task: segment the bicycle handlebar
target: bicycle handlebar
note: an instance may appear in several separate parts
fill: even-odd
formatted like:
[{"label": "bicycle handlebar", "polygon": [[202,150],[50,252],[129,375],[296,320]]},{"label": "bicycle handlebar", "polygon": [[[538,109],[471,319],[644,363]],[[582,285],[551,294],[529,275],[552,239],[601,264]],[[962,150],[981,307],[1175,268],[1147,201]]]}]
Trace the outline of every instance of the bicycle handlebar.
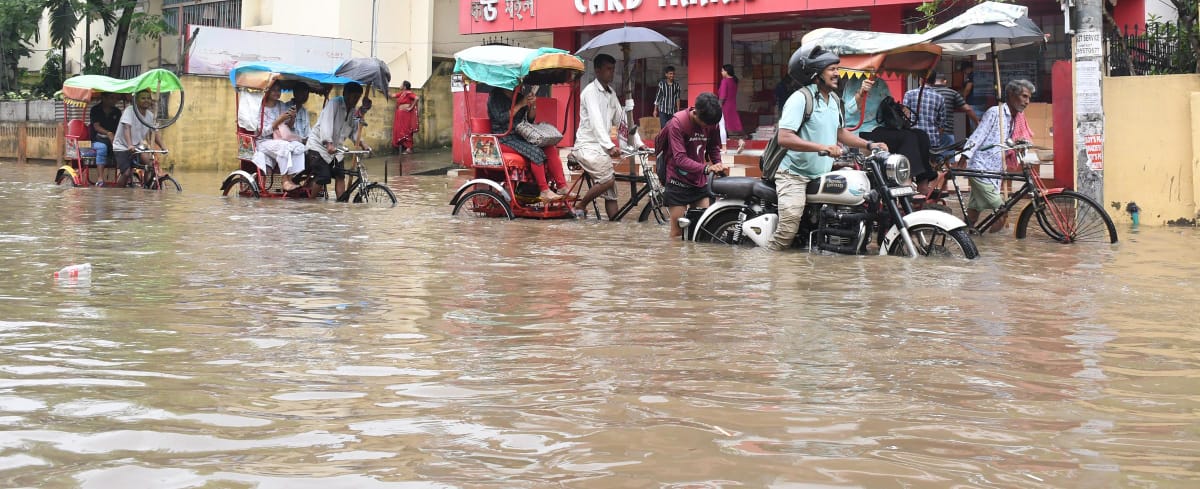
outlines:
[{"label": "bicycle handlebar", "polygon": [[373,152],[370,150],[352,150],[344,148],[339,148],[335,151],[335,155],[341,156],[342,155],[368,155]]},{"label": "bicycle handlebar", "polygon": [[170,152],[165,149],[160,150],[144,149],[133,148],[131,151],[134,154],[167,154]]}]

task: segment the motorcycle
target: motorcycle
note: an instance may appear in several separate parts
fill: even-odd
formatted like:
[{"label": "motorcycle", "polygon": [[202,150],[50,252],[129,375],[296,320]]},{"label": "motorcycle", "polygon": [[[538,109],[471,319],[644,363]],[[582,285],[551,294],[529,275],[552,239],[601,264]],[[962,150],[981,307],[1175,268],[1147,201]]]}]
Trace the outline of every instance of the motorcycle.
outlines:
[{"label": "motorcycle", "polygon": [[[978,257],[978,251],[963,221],[952,215],[934,210],[913,211],[911,198],[916,192],[912,184],[909,161],[905,156],[878,150],[864,156],[856,150],[849,150],[839,163],[848,163],[862,169],[839,168],[808,182],[806,205],[793,247],[818,252],[859,255],[867,254],[873,235],[880,255],[913,256],[946,256],[973,259]],[[706,208],[689,210],[677,223],[683,230],[683,240],[766,247],[778,226],[777,196],[774,182],[752,177],[709,178],[709,192],[717,197],[715,203]]]}]

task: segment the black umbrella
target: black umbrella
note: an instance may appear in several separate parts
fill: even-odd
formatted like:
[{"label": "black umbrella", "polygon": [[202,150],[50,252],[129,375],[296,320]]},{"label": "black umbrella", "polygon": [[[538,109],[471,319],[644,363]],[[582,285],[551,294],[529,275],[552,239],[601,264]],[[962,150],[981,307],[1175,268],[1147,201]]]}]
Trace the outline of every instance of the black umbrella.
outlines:
[{"label": "black umbrella", "polygon": [[[1040,28],[1026,16],[1021,16],[1012,21],[990,22],[969,25],[935,38],[933,42],[953,52],[973,52],[982,50],[969,45],[980,45],[990,47],[994,65],[995,87],[998,105],[1004,102],[1001,92],[1001,84],[998,58],[996,54],[998,49],[1008,49],[1027,45],[1037,42],[1044,42],[1045,38]],[[1002,109],[999,109],[1000,134],[1004,134]]]},{"label": "black umbrella", "polygon": [[391,78],[390,70],[387,64],[376,58],[367,57],[352,58],[342,63],[335,71],[335,75],[355,80],[366,86],[373,87],[386,94]]}]

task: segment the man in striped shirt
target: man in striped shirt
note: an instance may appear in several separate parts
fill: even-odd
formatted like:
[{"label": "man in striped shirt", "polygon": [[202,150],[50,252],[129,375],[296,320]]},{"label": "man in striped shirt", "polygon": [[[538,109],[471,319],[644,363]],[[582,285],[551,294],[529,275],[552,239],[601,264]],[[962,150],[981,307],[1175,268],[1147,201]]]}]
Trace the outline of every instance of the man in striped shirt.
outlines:
[{"label": "man in striped shirt", "polygon": [[658,83],[658,92],[654,104],[654,115],[658,117],[660,121],[660,128],[665,128],[667,123],[677,111],[682,109],[679,85],[675,81],[675,66],[667,66],[664,72],[664,78]]},{"label": "man in striped shirt", "polygon": [[954,119],[950,116],[954,112],[964,112],[970,120],[972,127],[977,127],[979,123],[979,117],[974,110],[966,101],[959,92],[948,86],[948,79],[945,73],[937,73],[934,78],[934,87],[944,99],[947,116],[945,123],[942,128],[942,140],[932,142],[934,146],[944,146],[954,142]]}]

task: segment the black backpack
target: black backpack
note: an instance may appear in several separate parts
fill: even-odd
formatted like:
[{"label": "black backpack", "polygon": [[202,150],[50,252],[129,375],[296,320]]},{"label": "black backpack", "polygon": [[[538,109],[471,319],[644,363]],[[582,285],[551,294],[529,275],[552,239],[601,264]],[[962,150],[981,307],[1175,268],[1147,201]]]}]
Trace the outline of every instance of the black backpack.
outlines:
[{"label": "black backpack", "polygon": [[[778,144],[778,127],[777,132],[769,141],[761,156],[759,164],[763,180],[773,181],[777,170],[788,150]],[[799,133],[801,127],[808,122],[814,109],[814,97],[808,86],[796,90],[805,97],[805,110],[802,120],[801,126],[796,128],[795,132]],[[834,102],[839,108],[839,128],[844,125],[840,99],[836,93],[831,93]]]},{"label": "black backpack", "polygon": [[896,100],[890,96],[884,98],[880,105],[877,113],[876,120],[882,127],[900,130],[912,128],[915,124],[915,118],[911,109]]}]

